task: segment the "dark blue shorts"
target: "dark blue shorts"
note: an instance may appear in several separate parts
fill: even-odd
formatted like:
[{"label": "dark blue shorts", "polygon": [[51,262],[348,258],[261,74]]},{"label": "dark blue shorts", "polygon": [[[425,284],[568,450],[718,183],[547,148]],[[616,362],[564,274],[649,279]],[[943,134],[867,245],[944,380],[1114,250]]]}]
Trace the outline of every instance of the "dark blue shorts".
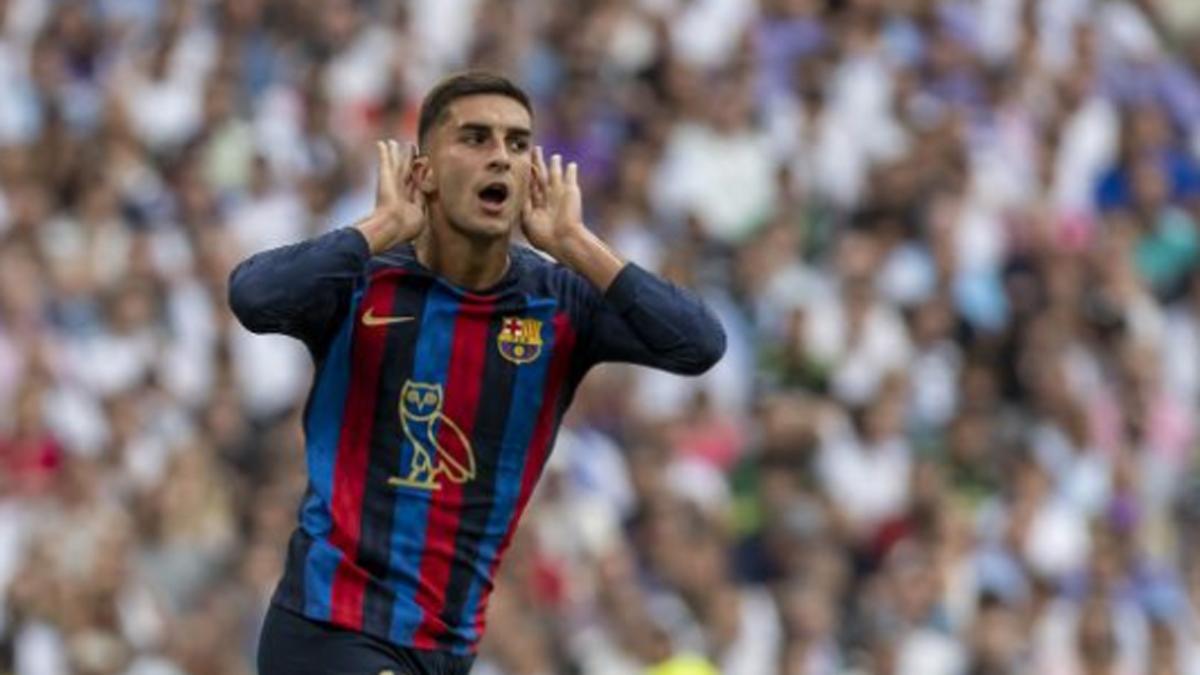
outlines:
[{"label": "dark blue shorts", "polygon": [[258,649],[258,675],[379,675],[389,673],[393,675],[468,675],[474,658],[442,652],[401,648],[359,632],[312,620],[272,604],[265,618]]}]

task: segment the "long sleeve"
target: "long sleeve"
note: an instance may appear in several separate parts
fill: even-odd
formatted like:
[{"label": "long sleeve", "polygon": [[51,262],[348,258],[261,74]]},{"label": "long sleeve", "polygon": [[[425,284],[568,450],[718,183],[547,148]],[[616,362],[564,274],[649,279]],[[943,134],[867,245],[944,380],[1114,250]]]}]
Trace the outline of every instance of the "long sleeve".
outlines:
[{"label": "long sleeve", "polygon": [[319,353],[349,304],[355,281],[360,277],[370,256],[365,238],[355,228],[343,228],[301,243],[261,252],[240,263],[232,272],[229,284],[229,303],[234,314],[247,329],[256,333],[283,333],[303,340],[314,353]]},{"label": "long sleeve", "polygon": [[693,375],[704,373],[724,355],[726,340],[724,330],[716,318],[698,297],[631,263],[626,265],[592,309],[584,341],[585,353],[591,362],[622,361],[658,368],[680,374]]}]

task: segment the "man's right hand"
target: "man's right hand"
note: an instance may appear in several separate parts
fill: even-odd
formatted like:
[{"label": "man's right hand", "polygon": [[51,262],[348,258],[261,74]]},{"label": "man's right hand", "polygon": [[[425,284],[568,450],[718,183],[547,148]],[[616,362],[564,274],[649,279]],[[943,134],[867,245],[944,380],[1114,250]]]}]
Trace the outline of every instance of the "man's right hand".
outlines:
[{"label": "man's right hand", "polygon": [[368,243],[372,256],[414,239],[421,233],[426,224],[426,219],[422,196],[416,185],[413,169],[416,157],[416,148],[411,144],[403,154],[397,140],[377,141],[380,165],[375,208],[371,214],[354,225],[362,232]]}]

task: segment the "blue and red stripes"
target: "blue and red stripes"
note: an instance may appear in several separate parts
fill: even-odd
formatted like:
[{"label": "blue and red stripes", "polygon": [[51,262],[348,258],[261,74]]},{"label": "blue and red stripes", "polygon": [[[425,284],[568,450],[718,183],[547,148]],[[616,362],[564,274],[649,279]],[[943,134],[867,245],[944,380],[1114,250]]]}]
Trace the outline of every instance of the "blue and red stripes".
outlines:
[{"label": "blue and red stripes", "polygon": [[[370,283],[355,292],[352,305],[319,368],[316,387],[306,420],[307,454],[310,489],[301,510],[301,526],[313,540],[305,560],[305,613],[312,617],[356,626],[361,625],[362,575],[356,574],[353,561],[361,524],[362,487],[371,428],[362,411],[373,409],[366,402],[374,399],[379,362],[383,356],[383,335],[355,331],[362,313],[372,307],[383,308],[388,302],[387,285]],[[358,618],[353,617],[358,606]]]},{"label": "blue and red stripes", "polygon": [[[564,405],[576,339],[574,327],[553,298],[525,298],[517,303],[463,293],[436,282],[417,286],[392,283],[393,270],[375,276],[355,294],[349,314],[321,363],[306,420],[310,485],[300,520],[308,542],[304,557],[303,611],[308,616],[383,637],[396,644],[466,653],[473,651],[482,632],[487,602],[497,567],[545,464]],[[476,473],[465,485],[444,474],[435,476],[436,490],[417,485],[389,485],[388,477],[414,467],[413,439],[431,438],[432,451],[474,452]],[[497,344],[500,323],[511,315],[543,320],[541,357],[521,364],[505,359]],[[409,437],[400,418],[398,391],[408,382],[442,388],[440,415]],[[409,312],[418,320],[393,327],[362,326],[362,317],[370,308],[377,317]]]},{"label": "blue and red stripes", "polygon": [[[486,572],[477,576],[483,583],[473,583],[464,607],[463,625],[469,627],[468,640],[472,648],[482,635],[486,622],[486,608],[498,564],[510,544],[517,525],[545,464],[561,410],[560,392],[567,379],[575,343],[576,334],[566,312],[558,312],[554,316],[544,349],[550,352],[550,358],[539,359],[518,373],[516,388],[526,396],[514,398],[503,444],[495,502],[477,565],[486,565]],[[510,476],[521,476],[519,481],[505,480]],[[536,416],[529,413],[529,408],[537,408]]]},{"label": "blue and red stripes", "polygon": [[[437,430],[438,442],[444,447],[469,443],[473,435],[478,409],[482,396],[497,394],[483,391],[489,331],[494,305],[485,299],[462,307],[455,325],[452,351],[445,388],[444,414],[459,427],[462,438],[444,423]],[[464,486],[456,481],[442,480],[440,489],[433,493],[420,570],[420,581],[416,601],[423,613],[422,620],[413,637],[413,646],[423,649],[437,649],[440,636],[448,629],[441,618],[454,559],[460,553],[456,549]],[[465,452],[474,453],[469,446]]]},{"label": "blue and red stripes", "polygon": [[332,499],[334,466],[350,377],[349,356],[353,331],[353,310],[344,321],[317,370],[317,380],[305,420],[309,485],[300,513],[300,526],[311,543],[303,557],[303,605],[306,616],[327,620],[330,614],[330,586],[341,554],[326,541],[333,525],[328,507]]},{"label": "blue and red stripes", "polygon": [[[434,493],[427,490],[399,487],[405,493],[396,499],[390,545],[389,568],[391,575],[387,582],[394,594],[389,639],[397,644],[412,645],[414,636],[423,619],[423,613],[416,600],[421,583],[420,574]],[[450,290],[436,284],[430,287],[421,320],[421,329],[415,349],[412,378],[415,382],[428,383],[446,382],[460,306],[460,297]],[[400,467],[412,467],[414,452],[411,442],[405,439],[402,446]],[[437,435],[439,423],[435,422],[433,433]]]},{"label": "blue and red stripes", "polygon": [[371,309],[377,315],[390,315],[395,285],[377,282],[374,277],[367,289],[360,307],[352,314],[359,329],[354,340],[353,371],[345,406],[333,475],[331,510],[333,525],[328,542],[342,554],[332,580],[329,621],[340,625],[361,629],[364,591],[368,575],[355,563],[362,526],[362,505],[373,426],[375,405],[387,331],[361,325],[361,316]]}]

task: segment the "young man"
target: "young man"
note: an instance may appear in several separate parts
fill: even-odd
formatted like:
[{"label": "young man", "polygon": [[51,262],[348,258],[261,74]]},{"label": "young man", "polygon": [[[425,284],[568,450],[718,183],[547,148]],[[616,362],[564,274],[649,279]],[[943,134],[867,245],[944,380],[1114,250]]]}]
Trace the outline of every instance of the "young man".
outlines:
[{"label": "young man", "polygon": [[[628,361],[686,374],[701,374],[723,355],[723,328],[696,298],[620,258],[583,225],[576,167],[553,157],[548,167],[531,143],[532,111],[526,94],[502,77],[472,72],[442,81],[422,103],[417,149],[402,154],[396,142],[379,143],[380,174],[375,210],[357,224],[299,244],[258,254],[239,265],[230,278],[230,303],[238,319],[251,331],[285,333],[305,341],[317,368],[304,416],[309,484],[289,548],[286,568],[263,628],[258,657],[262,675],[321,673],[467,673],[472,663],[497,567],[545,463],[563,414],[587,369],[602,361]],[[518,225],[531,244],[558,263],[509,241]]]}]

